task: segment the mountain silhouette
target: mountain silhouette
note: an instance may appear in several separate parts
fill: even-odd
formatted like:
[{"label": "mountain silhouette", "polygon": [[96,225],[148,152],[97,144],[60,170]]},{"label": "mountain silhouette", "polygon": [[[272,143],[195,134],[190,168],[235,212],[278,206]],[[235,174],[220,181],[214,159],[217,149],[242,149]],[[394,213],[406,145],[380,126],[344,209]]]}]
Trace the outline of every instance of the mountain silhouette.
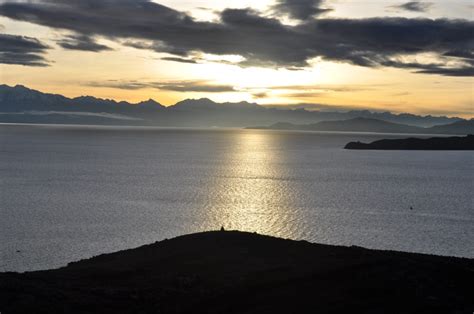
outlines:
[{"label": "mountain silhouette", "polygon": [[[12,87],[5,85],[0,85],[0,122],[7,123],[42,123],[120,125],[159,126],[194,127],[246,127],[254,125],[270,125],[283,121],[290,124],[301,125],[305,124],[309,125],[324,121],[338,121],[358,118],[367,120],[355,120],[350,127],[337,127],[349,131],[369,131],[371,128],[363,124],[374,125],[374,119],[390,123],[406,124],[410,126],[427,127],[467,121],[460,118],[424,116],[419,116],[411,114],[395,114],[388,112],[373,112],[365,110],[341,111],[320,111],[301,109],[284,106],[277,107],[265,106],[247,102],[225,103],[217,103],[207,98],[195,99],[187,99],[168,107],[164,106],[152,99],[134,104],[124,101],[118,101],[87,96],[69,98],[61,95],[44,93],[19,85]],[[379,127],[390,132],[396,132],[397,127]],[[317,127],[326,130],[330,127],[323,124]],[[443,132],[441,126],[438,132]],[[291,127],[296,129],[301,127]]]}]

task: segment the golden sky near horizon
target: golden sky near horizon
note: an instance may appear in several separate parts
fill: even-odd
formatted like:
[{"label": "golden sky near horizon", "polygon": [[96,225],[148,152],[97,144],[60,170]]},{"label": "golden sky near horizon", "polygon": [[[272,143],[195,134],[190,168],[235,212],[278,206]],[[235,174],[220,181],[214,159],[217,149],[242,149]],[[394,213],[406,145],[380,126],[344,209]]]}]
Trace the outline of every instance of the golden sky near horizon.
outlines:
[{"label": "golden sky near horizon", "polygon": [[[74,30],[0,15],[0,33],[32,37],[49,47],[43,56],[49,66],[28,66],[16,64],[0,64],[0,83],[11,85],[21,84],[44,92],[57,93],[72,97],[86,95],[135,102],[152,98],[165,105],[171,105],[186,98],[197,98],[206,97],[219,102],[247,101],[262,104],[297,104],[301,103],[330,105],[337,109],[345,108],[386,110],[396,112],[470,117],[474,116],[473,76],[415,73],[419,68],[385,65],[363,66],[342,60],[330,60],[326,57],[309,58],[306,66],[296,69],[288,66],[257,64],[243,66],[238,63],[246,59],[240,55],[214,54],[204,51],[194,50],[185,56],[125,44],[125,41],[150,42],[140,39],[94,34],[96,42],[109,48],[98,51],[86,51],[62,47],[59,43],[66,37],[74,34]],[[443,19],[472,21],[473,7],[471,1],[430,1],[425,10],[413,11],[399,8],[407,1],[362,1],[334,0],[322,2],[322,7],[333,9],[318,18],[337,19],[368,19],[376,17],[403,17],[409,19]],[[299,22],[274,12],[275,1],[267,0],[258,1],[165,0],[156,2],[192,17],[197,22],[219,23],[219,13],[228,8],[244,9],[249,7],[265,18],[278,18],[284,26],[296,27]],[[396,55],[396,61],[405,64],[437,64],[439,57],[435,52],[425,51],[417,54]],[[443,66],[464,66],[464,61],[448,60]],[[1,0],[0,3],[19,2]]]}]

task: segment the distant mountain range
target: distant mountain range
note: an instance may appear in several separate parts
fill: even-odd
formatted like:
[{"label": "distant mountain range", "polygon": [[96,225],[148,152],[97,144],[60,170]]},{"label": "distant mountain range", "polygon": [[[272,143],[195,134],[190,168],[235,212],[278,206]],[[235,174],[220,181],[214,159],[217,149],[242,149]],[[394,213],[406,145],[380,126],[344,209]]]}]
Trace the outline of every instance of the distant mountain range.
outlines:
[{"label": "distant mountain range", "polygon": [[[283,121],[290,124],[299,125],[313,125],[319,122],[325,122],[318,127],[326,129],[331,128],[331,120],[338,124],[338,129],[344,128],[351,131],[363,129],[363,124],[368,123],[372,125],[376,123],[374,119],[389,123],[400,124],[405,124],[404,129],[412,127],[424,128],[438,126],[437,132],[444,133],[445,125],[460,122],[459,129],[463,130],[466,123],[468,128],[473,122],[456,117],[432,116],[422,116],[410,114],[395,114],[388,112],[373,112],[365,110],[358,110],[342,112],[336,111],[318,111],[302,109],[294,109],[290,107],[267,107],[248,102],[228,103],[216,103],[209,99],[187,99],[172,106],[166,107],[151,99],[140,103],[134,104],[123,101],[119,102],[108,99],[102,99],[89,96],[70,98],[60,95],[44,93],[19,85],[13,87],[6,85],[0,85],[0,123],[48,123],[71,124],[125,125],[148,126],[205,127],[246,127],[254,125],[270,125]],[[340,121],[349,119],[362,118],[367,120],[355,120],[343,128]],[[387,124],[383,128],[388,130],[397,129],[397,127]],[[413,128],[413,132],[419,129]],[[296,129],[301,127],[292,127]]]},{"label": "distant mountain range", "polygon": [[430,134],[474,134],[474,120],[463,120],[443,125],[428,127],[427,128],[402,124],[394,123],[376,119],[364,118],[360,118],[360,117],[346,120],[334,121],[324,121],[316,123],[299,125],[290,123],[278,123],[265,127],[248,127],[252,129],[293,130],[318,131],[361,132],[392,133]]}]

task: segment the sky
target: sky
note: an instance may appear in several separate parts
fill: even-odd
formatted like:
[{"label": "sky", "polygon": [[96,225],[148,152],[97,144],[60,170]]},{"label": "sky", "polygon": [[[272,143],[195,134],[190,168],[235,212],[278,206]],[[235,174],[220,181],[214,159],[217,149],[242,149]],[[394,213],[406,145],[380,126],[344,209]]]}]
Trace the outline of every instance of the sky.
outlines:
[{"label": "sky", "polygon": [[474,26],[472,1],[438,0],[424,1],[284,0],[194,0],[80,0],[0,0],[0,83],[11,85],[21,84],[44,92],[57,93],[72,97],[86,95],[135,102],[152,98],[164,105],[171,105],[183,99],[206,97],[218,102],[248,101],[263,104],[323,104],[337,108],[382,110],[423,114],[474,117]]}]

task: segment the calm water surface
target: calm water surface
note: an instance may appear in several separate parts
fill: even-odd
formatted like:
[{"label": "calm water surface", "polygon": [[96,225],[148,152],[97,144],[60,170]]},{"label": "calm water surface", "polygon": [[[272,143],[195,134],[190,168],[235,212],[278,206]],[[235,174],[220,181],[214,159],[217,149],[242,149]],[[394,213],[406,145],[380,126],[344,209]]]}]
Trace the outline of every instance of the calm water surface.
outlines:
[{"label": "calm water surface", "polygon": [[103,253],[129,248],[188,233],[221,228],[245,230],[289,238],[325,243],[469,257],[474,258],[474,154],[470,152],[382,151],[347,151],[342,149],[345,143],[353,140],[370,141],[397,135],[340,134],[253,130],[206,130],[49,126],[14,126],[2,125],[0,132],[0,271],[22,271],[58,267],[70,262]]}]

